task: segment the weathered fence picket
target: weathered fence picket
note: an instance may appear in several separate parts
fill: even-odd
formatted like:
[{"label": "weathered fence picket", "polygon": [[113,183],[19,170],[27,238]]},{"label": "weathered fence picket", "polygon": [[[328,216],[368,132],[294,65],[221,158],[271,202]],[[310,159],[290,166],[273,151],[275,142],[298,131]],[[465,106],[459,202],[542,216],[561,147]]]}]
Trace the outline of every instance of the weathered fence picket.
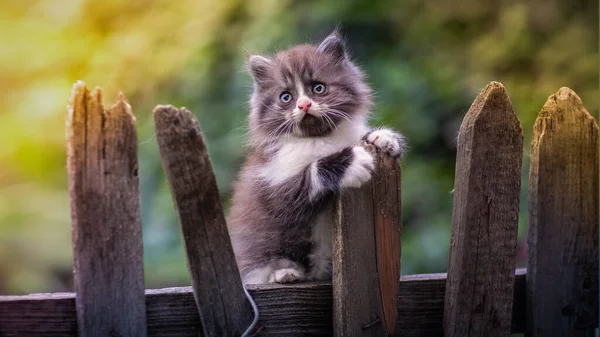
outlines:
[{"label": "weathered fence picket", "polygon": [[599,179],[598,124],[584,107],[582,101],[571,89],[563,87],[555,94],[550,96],[540,112],[535,123],[531,149],[531,163],[529,181],[529,216],[527,298],[527,336],[594,336],[594,328],[598,326],[598,253]]},{"label": "weathered fence picket", "polygon": [[401,199],[400,195],[401,169],[395,160],[382,153],[376,153],[372,145],[363,144],[370,152],[376,155],[377,161],[376,168],[371,182],[358,189],[343,191],[334,209],[333,306],[333,318],[334,336],[392,336],[395,329],[397,313],[397,300],[400,272]]},{"label": "weathered fence picket", "polygon": [[517,237],[523,142],[522,129],[503,86],[497,82],[491,82],[478,96],[467,113],[460,127],[455,179],[451,245],[445,301],[444,320],[444,330],[447,337],[479,336],[483,337],[506,336],[510,333]]},{"label": "weathered fence picket", "polygon": [[143,257],[139,196],[136,120],[122,94],[115,105],[105,111],[102,101],[102,92],[98,87],[92,94],[81,81],[74,85],[67,117],[67,166],[71,204],[71,217],[73,229],[74,277],[78,328],[80,337],[103,336],[146,336],[146,314],[144,292]]},{"label": "weathered fence picket", "polygon": [[252,311],[244,292],[227,229],[215,177],[199,124],[191,112],[185,108],[177,109],[169,105],[155,107],[154,114],[156,135],[164,170],[168,178],[184,240],[188,265],[196,302],[201,319],[204,337],[232,337],[241,335],[252,321]]}]

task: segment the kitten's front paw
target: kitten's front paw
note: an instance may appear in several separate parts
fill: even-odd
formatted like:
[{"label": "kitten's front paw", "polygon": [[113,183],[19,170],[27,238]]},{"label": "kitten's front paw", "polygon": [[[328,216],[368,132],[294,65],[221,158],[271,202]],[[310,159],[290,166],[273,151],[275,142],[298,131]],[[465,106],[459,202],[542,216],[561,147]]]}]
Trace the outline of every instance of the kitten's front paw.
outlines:
[{"label": "kitten's front paw", "polygon": [[341,181],[341,185],[344,187],[359,187],[371,179],[371,176],[375,166],[373,156],[360,146],[356,146],[352,148],[353,156],[351,164],[347,168]]},{"label": "kitten's front paw", "polygon": [[380,150],[385,152],[389,155],[395,158],[400,158],[404,152],[405,146],[405,142],[404,137],[400,134],[388,129],[384,128],[380,128],[373,131],[368,134],[365,138],[366,142],[376,146]]},{"label": "kitten's front paw", "polygon": [[302,281],[305,279],[305,275],[302,271],[292,268],[286,268],[280,269],[274,271],[270,274],[268,279],[268,283],[290,283]]}]

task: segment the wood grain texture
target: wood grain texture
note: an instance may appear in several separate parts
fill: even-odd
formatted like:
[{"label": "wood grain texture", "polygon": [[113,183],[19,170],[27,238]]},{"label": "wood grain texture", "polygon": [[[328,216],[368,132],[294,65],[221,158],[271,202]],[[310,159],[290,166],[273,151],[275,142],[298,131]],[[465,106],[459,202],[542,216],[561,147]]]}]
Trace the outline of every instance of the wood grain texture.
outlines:
[{"label": "wood grain texture", "polygon": [[[299,336],[332,336],[332,284],[316,283],[309,283],[290,286],[277,285],[249,286],[249,290],[259,306],[261,332],[257,336],[263,337],[278,336],[286,337]],[[36,294],[20,296],[0,296],[0,336],[7,337],[61,336],[68,337],[77,337],[75,306],[75,295],[71,293],[61,294]],[[405,275],[401,277],[398,301],[398,317],[394,336],[411,337],[443,336],[443,314],[446,274]],[[201,325],[191,287],[150,290],[146,290],[146,303],[148,322],[148,336],[167,336],[196,337],[202,334]],[[515,280],[511,333],[523,333],[525,328],[525,269],[517,269]]]},{"label": "wood grain texture", "polygon": [[74,279],[77,296],[77,317],[79,336],[146,336],[146,314],[144,296],[143,256],[139,198],[136,120],[122,95],[114,105],[105,111],[100,88],[91,93],[81,81],[74,85],[67,115],[67,166],[69,186],[74,256]]},{"label": "wood grain texture", "polygon": [[456,166],[451,244],[446,292],[445,296],[444,325],[445,336],[479,336],[483,337],[506,336],[510,333],[516,251],[523,142],[522,130],[503,85],[492,81],[478,96],[467,113],[460,128]]},{"label": "wood grain texture", "polygon": [[206,337],[215,337],[240,336],[251,323],[253,313],[244,293],[228,232],[216,182],[211,163],[198,122],[191,112],[184,108],[177,109],[169,105],[156,106],[154,111],[155,129],[164,170],[167,176],[182,230],[188,265],[195,297]]},{"label": "wood grain texture", "polygon": [[373,192],[373,199],[376,246],[377,268],[383,315],[382,319],[385,330],[389,336],[393,335],[396,326],[398,307],[397,301],[399,290],[401,248],[401,169],[397,161],[392,157],[379,153],[377,157],[376,171],[372,179],[371,185]]},{"label": "wood grain texture", "polygon": [[[343,190],[334,209],[333,250],[333,318],[334,336],[383,336],[392,334],[395,323],[396,313],[387,312],[388,319],[392,320],[389,334],[386,328],[383,302],[385,301],[388,309],[391,304],[396,312],[396,297],[398,292],[399,262],[400,254],[399,231],[400,223],[398,176],[393,168],[384,158],[385,154],[376,152],[373,146],[362,143],[365,148],[376,157],[377,166],[371,181],[360,188]],[[389,247],[397,243],[397,247]],[[383,298],[384,295],[392,298]],[[387,264],[394,266],[383,266]]]},{"label": "wood grain texture", "polygon": [[599,185],[598,124],[585,108],[577,94],[564,86],[555,94],[550,96],[541,110],[535,123],[531,149],[531,163],[529,179],[529,205],[528,266],[530,273],[527,278],[528,327],[527,336],[594,336],[593,328],[598,325],[598,243]]}]

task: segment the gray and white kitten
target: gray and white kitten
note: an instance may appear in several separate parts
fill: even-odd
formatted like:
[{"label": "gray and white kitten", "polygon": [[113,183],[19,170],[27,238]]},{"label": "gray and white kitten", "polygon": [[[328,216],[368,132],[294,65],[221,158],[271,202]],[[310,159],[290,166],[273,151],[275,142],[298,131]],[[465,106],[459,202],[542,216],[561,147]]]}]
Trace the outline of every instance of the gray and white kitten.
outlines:
[{"label": "gray and white kitten", "polygon": [[235,186],[228,222],[233,247],[244,284],[281,283],[331,279],[332,233],[332,201],[342,188],[358,187],[369,180],[374,169],[374,158],[358,142],[364,140],[398,159],[404,151],[404,140],[400,134],[385,128],[370,129],[367,122],[372,104],[370,88],[363,82],[361,70],[348,58],[344,44],[338,33],[334,32],[319,45],[298,45],[270,57],[256,55],[249,57],[248,67],[254,81],[254,89],[250,101],[251,110],[249,120],[250,152],[243,166]]}]

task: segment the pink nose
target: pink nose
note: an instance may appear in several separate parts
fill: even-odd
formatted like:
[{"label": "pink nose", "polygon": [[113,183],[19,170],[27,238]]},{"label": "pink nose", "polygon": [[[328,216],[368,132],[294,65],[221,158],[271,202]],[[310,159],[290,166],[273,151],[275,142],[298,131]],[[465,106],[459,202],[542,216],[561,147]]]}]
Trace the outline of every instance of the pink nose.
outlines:
[{"label": "pink nose", "polygon": [[309,98],[302,97],[298,100],[297,105],[297,107],[306,113],[307,113],[312,104]]}]

